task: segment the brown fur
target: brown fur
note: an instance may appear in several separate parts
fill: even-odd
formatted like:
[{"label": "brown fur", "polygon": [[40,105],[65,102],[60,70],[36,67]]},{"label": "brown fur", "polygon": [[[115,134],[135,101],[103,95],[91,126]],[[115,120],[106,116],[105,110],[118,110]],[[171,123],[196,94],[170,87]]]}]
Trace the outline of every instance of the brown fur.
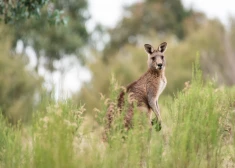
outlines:
[{"label": "brown fur", "polygon": [[[133,102],[136,102],[138,107],[142,109],[145,108],[150,119],[151,112],[153,112],[156,116],[157,121],[161,129],[161,119],[160,110],[158,104],[158,99],[160,95],[164,89],[167,83],[165,75],[165,59],[163,54],[166,49],[167,43],[165,42],[160,44],[156,51],[150,44],[145,44],[145,49],[148,55],[148,68],[147,72],[142,75],[139,79],[133,82],[126,87],[126,91],[121,92],[118,98],[118,107],[121,111],[124,105],[125,94],[127,93],[128,97],[128,110],[124,120],[125,127],[129,129],[131,126],[131,122],[133,114]],[[108,127],[110,128],[112,121],[113,112],[110,108],[107,113],[108,121]]]}]

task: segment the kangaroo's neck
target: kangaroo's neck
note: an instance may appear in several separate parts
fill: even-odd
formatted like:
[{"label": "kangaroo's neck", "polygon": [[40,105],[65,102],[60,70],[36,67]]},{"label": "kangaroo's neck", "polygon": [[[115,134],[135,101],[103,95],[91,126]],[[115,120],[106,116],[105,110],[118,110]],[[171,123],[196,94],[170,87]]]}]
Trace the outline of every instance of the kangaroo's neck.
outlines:
[{"label": "kangaroo's neck", "polygon": [[152,76],[159,77],[165,76],[165,70],[163,69],[160,70],[158,69],[149,68],[147,72],[148,73]]}]

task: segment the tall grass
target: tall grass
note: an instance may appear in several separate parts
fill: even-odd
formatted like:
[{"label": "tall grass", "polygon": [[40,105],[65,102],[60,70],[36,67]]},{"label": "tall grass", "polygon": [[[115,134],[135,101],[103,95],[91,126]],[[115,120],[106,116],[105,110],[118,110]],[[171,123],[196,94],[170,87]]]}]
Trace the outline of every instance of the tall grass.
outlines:
[{"label": "tall grass", "polygon": [[[0,115],[0,167],[17,167],[30,168],[35,167],[52,168],[69,168],[77,167],[81,168],[94,167],[110,168],[123,167],[157,167],[170,168],[174,167],[178,168],[187,167],[197,168],[210,167],[235,167],[235,133],[234,129],[235,117],[235,89],[231,88],[216,88],[215,84],[211,81],[203,81],[201,72],[197,66],[194,69],[193,78],[190,85],[182,91],[178,92],[174,98],[162,98],[160,106],[163,120],[162,130],[158,132],[150,128],[145,114],[134,109],[133,126],[129,131],[124,129],[124,125],[123,118],[128,107],[126,106],[121,114],[117,112],[116,99],[120,90],[116,82],[113,77],[110,88],[111,93],[108,99],[103,96],[100,101],[103,107],[102,109],[96,109],[94,114],[95,120],[83,114],[85,110],[84,106],[76,107],[69,101],[57,103],[52,103],[45,108],[43,108],[34,115],[32,124],[28,126],[24,126],[12,127],[8,125],[4,118]],[[107,142],[102,142],[102,136],[106,122],[105,116],[109,104],[112,104],[115,116],[111,129],[109,130]]]},{"label": "tall grass", "polygon": [[21,141],[19,141],[21,137],[20,131],[18,126],[16,126],[12,127],[6,120],[3,116],[1,112],[0,115],[0,167],[17,167],[18,163],[20,163],[22,158],[21,157]]}]

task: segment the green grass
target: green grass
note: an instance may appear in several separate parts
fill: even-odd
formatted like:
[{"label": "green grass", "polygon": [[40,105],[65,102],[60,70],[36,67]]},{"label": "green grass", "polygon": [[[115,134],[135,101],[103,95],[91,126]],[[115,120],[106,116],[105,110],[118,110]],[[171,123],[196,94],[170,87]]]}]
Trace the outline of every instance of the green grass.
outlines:
[{"label": "green grass", "polygon": [[174,98],[169,98],[160,97],[160,104],[163,121],[162,131],[158,132],[153,129],[150,135],[148,122],[144,114],[140,113],[136,110],[133,121],[133,129],[126,131],[123,127],[123,119],[124,113],[116,115],[106,143],[101,140],[105,125],[105,116],[108,104],[112,102],[115,110],[116,108],[116,98],[119,91],[119,87],[114,79],[112,81],[110,99],[102,97],[101,101],[103,109],[96,109],[94,113],[94,118],[82,114],[86,111],[83,106],[77,107],[73,105],[70,101],[49,104],[45,109],[37,112],[29,126],[20,125],[16,127],[9,126],[3,117],[0,115],[0,167],[15,168],[19,167],[26,168],[72,168],[103,167],[101,168],[132,167],[139,167],[144,166],[152,168],[180,168],[189,167],[193,168],[216,167],[235,167],[235,133],[234,129],[235,117],[235,88],[217,88],[212,81],[203,82],[201,73],[196,66],[190,87],[182,91],[178,92]]}]

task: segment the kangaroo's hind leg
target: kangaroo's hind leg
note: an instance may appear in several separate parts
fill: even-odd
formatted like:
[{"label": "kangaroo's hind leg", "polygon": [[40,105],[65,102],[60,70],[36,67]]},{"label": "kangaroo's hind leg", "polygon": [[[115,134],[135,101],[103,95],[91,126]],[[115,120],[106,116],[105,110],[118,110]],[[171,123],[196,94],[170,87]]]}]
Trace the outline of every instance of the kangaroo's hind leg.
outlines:
[{"label": "kangaroo's hind leg", "polygon": [[129,105],[128,108],[127,112],[124,119],[124,125],[126,129],[127,127],[128,131],[132,126],[132,120],[134,113],[134,107],[133,103]]}]

